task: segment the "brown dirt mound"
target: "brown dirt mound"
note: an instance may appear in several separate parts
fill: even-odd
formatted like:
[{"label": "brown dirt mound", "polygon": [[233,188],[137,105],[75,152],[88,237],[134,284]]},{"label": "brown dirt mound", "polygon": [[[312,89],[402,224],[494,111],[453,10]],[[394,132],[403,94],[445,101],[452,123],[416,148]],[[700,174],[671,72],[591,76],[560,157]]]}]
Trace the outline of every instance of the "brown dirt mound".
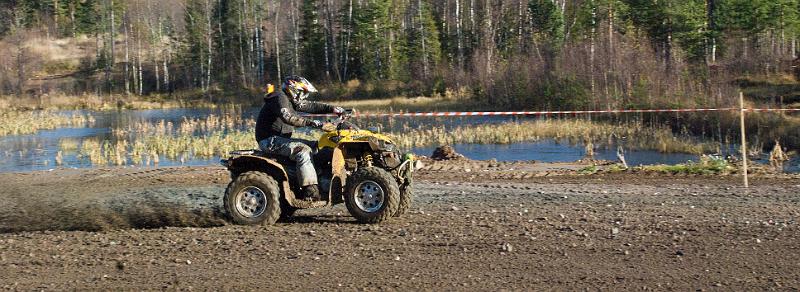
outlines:
[{"label": "brown dirt mound", "polygon": [[445,145],[436,148],[432,154],[431,159],[436,160],[462,160],[466,159],[464,155],[457,153],[453,147],[449,145]]}]

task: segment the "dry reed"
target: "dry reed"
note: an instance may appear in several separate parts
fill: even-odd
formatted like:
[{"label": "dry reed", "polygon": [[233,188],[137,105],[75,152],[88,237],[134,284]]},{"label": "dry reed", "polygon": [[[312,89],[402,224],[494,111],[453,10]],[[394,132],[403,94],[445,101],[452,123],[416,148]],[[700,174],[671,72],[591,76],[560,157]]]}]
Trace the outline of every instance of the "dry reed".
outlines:
[{"label": "dry reed", "polygon": [[50,111],[7,111],[0,113],[0,136],[13,135],[18,135],[31,134],[44,129],[53,129],[61,127],[82,127],[93,124],[95,121],[94,117],[88,114],[74,114],[70,115],[62,114]]},{"label": "dry reed", "polygon": [[[716,144],[700,143],[689,137],[676,135],[668,128],[652,128],[637,124],[614,124],[577,120],[543,120],[533,121],[451,127],[413,128],[406,126],[389,134],[401,148],[407,149],[411,148],[451,144],[506,144],[547,139],[556,139],[574,144],[587,143],[594,145],[622,145],[630,149],[655,150],[662,152],[706,153],[716,149]],[[96,165],[157,164],[160,157],[175,161],[184,161],[194,158],[206,159],[225,156],[232,150],[257,148],[254,136],[254,120],[241,118],[242,114],[211,115],[202,119],[186,119],[176,124],[163,121],[152,123],[142,122],[132,124],[124,128],[114,129],[114,139],[101,141],[94,139],[83,140],[79,153]],[[314,140],[319,137],[320,132],[296,132],[295,137]]]}]

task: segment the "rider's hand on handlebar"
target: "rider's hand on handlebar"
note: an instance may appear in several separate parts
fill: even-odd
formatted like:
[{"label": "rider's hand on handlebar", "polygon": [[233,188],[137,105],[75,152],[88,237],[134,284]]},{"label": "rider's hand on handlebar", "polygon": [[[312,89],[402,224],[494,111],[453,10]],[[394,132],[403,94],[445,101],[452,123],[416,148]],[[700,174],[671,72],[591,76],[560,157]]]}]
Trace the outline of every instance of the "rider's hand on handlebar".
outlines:
[{"label": "rider's hand on handlebar", "polygon": [[333,109],[333,113],[339,115],[340,115],[344,114],[346,110],[344,108],[340,107],[334,107]]},{"label": "rider's hand on handlebar", "polygon": [[333,132],[337,130],[337,126],[332,123],[324,123],[321,127],[321,129],[325,132]]},{"label": "rider's hand on handlebar", "polygon": [[311,122],[311,126],[315,128],[322,128],[323,126],[323,122],[322,122],[318,120],[312,120]]}]

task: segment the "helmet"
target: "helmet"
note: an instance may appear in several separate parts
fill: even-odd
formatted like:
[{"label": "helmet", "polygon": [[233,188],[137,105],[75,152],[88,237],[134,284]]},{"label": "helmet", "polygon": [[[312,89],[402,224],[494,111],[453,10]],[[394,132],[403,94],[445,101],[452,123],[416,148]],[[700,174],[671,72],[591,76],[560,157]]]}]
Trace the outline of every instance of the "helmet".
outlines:
[{"label": "helmet", "polygon": [[282,90],[290,97],[293,102],[298,102],[303,100],[311,93],[318,92],[316,88],[306,79],[302,77],[298,76],[289,76],[284,79],[282,86]]}]

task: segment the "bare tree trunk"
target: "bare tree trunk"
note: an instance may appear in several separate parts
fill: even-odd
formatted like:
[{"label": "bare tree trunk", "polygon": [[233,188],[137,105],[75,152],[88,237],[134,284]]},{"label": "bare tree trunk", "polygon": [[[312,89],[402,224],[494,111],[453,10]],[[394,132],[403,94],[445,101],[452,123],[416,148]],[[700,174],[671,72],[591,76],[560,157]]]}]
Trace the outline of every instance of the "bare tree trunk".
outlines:
[{"label": "bare tree trunk", "polygon": [[[460,15],[461,11],[460,0],[455,0],[455,9],[456,27],[457,41],[458,65],[459,69],[463,68],[464,56],[463,48],[462,29],[462,21]],[[423,22],[421,12],[422,7],[420,5],[420,22]],[[424,42],[423,44],[423,51],[424,49]],[[425,72],[427,77],[427,70],[426,72]]]},{"label": "bare tree trunk", "polygon": [[342,78],[347,78],[349,58],[350,42],[352,34],[353,26],[353,18],[352,20],[353,12],[353,0],[349,0],[348,17],[348,23],[347,34],[345,43],[343,63],[343,71]]},{"label": "bare tree trunk", "polygon": [[[218,22],[218,30],[220,42],[220,56],[224,56],[218,60],[222,63],[221,67],[223,68],[227,68],[226,63],[227,63],[225,51],[225,40],[224,33],[222,29],[222,24],[223,20],[222,9],[219,9]],[[218,0],[218,7],[222,7],[222,1],[224,0]],[[225,82],[225,80],[222,81]]]},{"label": "bare tree trunk", "polygon": [[[137,64],[139,53],[137,44],[138,42],[138,33],[137,31],[135,39],[137,43],[133,43],[131,44],[136,51],[137,56],[134,56],[134,60],[130,62],[131,64],[133,84],[132,85],[132,91],[134,92],[138,92],[139,82],[139,77]],[[129,31],[129,33],[134,33],[132,22],[129,21],[128,25]]]},{"label": "bare tree trunk", "polygon": [[26,49],[23,45],[24,40],[23,40],[22,36],[17,36],[20,40],[14,40],[17,49],[15,61],[16,65],[17,77],[16,88],[17,96],[20,97],[24,94],[24,86],[27,80],[26,74],[27,75],[25,66],[27,57],[26,54]]},{"label": "bare tree trunk", "polygon": [[77,37],[77,26],[75,18],[75,2],[70,2],[69,6],[70,12],[70,19],[71,23],[72,37],[75,38]]},{"label": "bare tree trunk", "polygon": [[524,16],[526,9],[524,9],[523,0],[518,0],[517,4],[518,4],[517,11],[518,9],[517,22],[517,42],[518,52],[520,53],[524,52],[523,32],[524,26]]},{"label": "bare tree trunk", "polygon": [[59,7],[58,0],[53,0],[53,13],[54,27],[55,33],[58,37],[59,33],[59,18],[60,14],[59,11]]},{"label": "bare tree trunk", "polygon": [[324,50],[325,72],[326,78],[328,81],[331,80],[330,71],[331,67],[329,53],[330,53],[329,46],[329,40],[330,32],[326,27],[325,30],[325,37]]},{"label": "bare tree trunk", "polygon": [[746,37],[744,37],[740,40],[742,41],[743,55],[743,59],[747,59],[748,57],[748,38]]},{"label": "bare tree trunk", "polygon": [[153,61],[152,59],[154,70],[155,78],[156,92],[161,92],[159,66],[158,54],[155,48],[152,52],[153,56]]},{"label": "bare tree trunk", "polygon": [[784,8],[782,4],[781,3],[780,12],[780,36],[779,49],[781,53],[778,57],[782,57],[785,53],[785,21]]},{"label": "bare tree trunk", "polygon": [[493,74],[492,63],[492,57],[494,45],[493,42],[493,34],[492,13],[491,0],[485,0],[485,28],[486,32],[484,36],[484,41],[486,49],[486,69],[487,77],[491,78],[491,74]]},{"label": "bare tree trunk", "polygon": [[[252,36],[246,37],[246,44],[247,51],[244,69],[247,75],[247,81],[248,79],[247,85],[248,87],[256,83],[255,81],[257,78],[255,72],[254,58],[255,48],[255,41],[257,37],[257,33],[254,28]],[[251,7],[248,5],[246,0],[244,0],[242,5],[244,12],[242,16],[243,21],[243,25],[241,34],[247,34],[250,30],[249,28],[250,24],[249,11]]]},{"label": "bare tree trunk", "polygon": [[254,24],[253,30],[253,34],[254,38],[251,47],[251,54],[253,59],[251,65],[253,68],[254,74],[253,83],[257,86],[259,86],[259,83],[263,81],[262,77],[261,56],[261,35],[259,17],[260,12],[259,11],[256,1],[251,2],[253,6],[252,8],[253,18],[252,20]]},{"label": "bare tree trunk", "polygon": [[[111,57],[108,50],[109,46],[109,42],[113,43],[113,40],[109,40],[110,36],[110,30],[111,26],[109,21],[108,23],[108,27],[103,27],[103,31],[102,35],[103,39],[103,47],[102,52],[104,64],[104,87],[108,94],[111,94],[111,62]],[[101,26],[105,25],[108,19],[107,17],[111,15],[110,11],[103,11],[101,18]],[[104,5],[101,9],[106,9],[111,10],[109,5],[110,1],[106,1]]]},{"label": "bare tree trunk", "polygon": [[299,55],[299,29],[298,27],[299,23],[297,20],[296,12],[297,8],[296,5],[296,1],[291,1],[292,4],[291,9],[291,13],[290,13],[292,25],[293,39],[294,43],[293,48],[294,55],[293,62],[294,63],[293,74],[299,74],[300,70]]},{"label": "bare tree trunk", "polygon": [[440,31],[445,35],[450,35],[449,19],[450,13],[450,1],[444,1],[443,14],[442,12],[443,18],[442,16],[440,27],[441,25]]},{"label": "bare tree trunk", "polygon": [[[262,25],[262,16],[261,9],[258,9],[258,13],[256,13],[256,29],[258,33],[257,48],[257,58],[258,74],[258,78],[259,82],[265,82],[264,49],[265,51],[264,42],[264,37],[263,35],[264,31]],[[258,7],[263,8],[263,5]]]},{"label": "bare tree trunk", "polygon": [[164,82],[163,86],[165,91],[170,92],[171,92],[170,87],[170,76],[168,63],[169,63],[171,58],[171,54],[167,53],[163,61],[163,82]]},{"label": "bare tree trunk", "polygon": [[470,0],[469,14],[471,27],[470,26],[470,31],[473,32],[474,32],[476,28],[475,14],[475,0]]},{"label": "bare tree trunk", "polygon": [[595,66],[596,42],[597,10],[594,6],[594,0],[589,0],[590,6],[592,7],[591,14],[591,21],[590,44],[590,59],[589,63],[590,71],[590,82],[591,94],[594,99],[596,91],[595,70]]},{"label": "bare tree trunk", "polygon": [[613,1],[609,1],[608,8],[608,53],[609,63],[611,67],[609,69],[613,71],[615,67],[615,62],[614,53],[615,52],[614,45],[614,24],[615,14],[614,10]]},{"label": "bare tree trunk", "polygon": [[137,30],[137,46],[138,78],[138,95],[143,95],[143,77],[142,56],[142,51],[141,34],[140,30]]},{"label": "bare tree trunk", "polygon": [[273,29],[274,35],[275,48],[276,58],[276,65],[278,81],[282,79],[281,63],[280,50],[280,44],[278,30],[278,23],[279,23],[278,19],[280,8],[280,1],[275,0],[276,5],[273,22],[274,24],[274,31]]},{"label": "bare tree trunk", "polygon": [[127,16],[123,18],[123,26],[125,37],[125,43],[124,41],[125,49],[125,57],[124,78],[125,94],[128,95],[130,94],[130,67],[129,44],[129,40],[130,36],[128,26],[129,18]]},{"label": "bare tree trunk", "polygon": [[[422,1],[418,0],[417,7],[418,12],[419,16],[419,27],[423,59],[423,76],[427,79],[429,70],[428,67],[428,59],[426,45],[426,40],[424,22],[422,10],[423,10]],[[459,37],[459,52],[460,50],[460,34]],[[460,0],[456,0],[457,4]]]},{"label": "bare tree trunk", "polygon": [[212,23],[212,19],[211,15],[213,12],[211,5],[210,0],[206,0],[206,12],[207,30],[206,34],[207,48],[207,62],[205,75],[206,79],[206,85],[205,92],[208,93],[210,89],[211,83],[212,58],[213,36]]},{"label": "bare tree trunk", "polygon": [[[327,32],[326,44],[328,47],[326,53],[326,61],[328,64],[328,71],[332,71],[336,73],[338,82],[342,82],[341,72],[338,69],[337,62],[334,61],[337,55],[336,50],[337,45],[336,42],[336,38],[334,35],[334,15],[331,8],[333,4],[332,0],[325,0],[327,4],[326,3],[327,25],[328,23]],[[328,76],[330,81],[330,72],[325,72]]]},{"label": "bare tree trunk", "polygon": [[242,1],[242,7],[240,7],[240,11],[237,13],[238,15],[240,31],[238,34],[239,46],[239,63],[241,78],[242,86],[246,88],[248,85],[247,81],[247,77],[245,61],[245,55],[243,46],[247,44],[243,39],[242,35],[247,31],[244,22],[244,15],[243,17],[244,9],[244,5],[245,1]]},{"label": "bare tree trunk", "polygon": [[111,62],[112,69],[115,63],[115,43],[116,31],[114,4],[114,0],[110,0],[110,30],[111,38],[110,42],[111,52],[110,58]]}]

